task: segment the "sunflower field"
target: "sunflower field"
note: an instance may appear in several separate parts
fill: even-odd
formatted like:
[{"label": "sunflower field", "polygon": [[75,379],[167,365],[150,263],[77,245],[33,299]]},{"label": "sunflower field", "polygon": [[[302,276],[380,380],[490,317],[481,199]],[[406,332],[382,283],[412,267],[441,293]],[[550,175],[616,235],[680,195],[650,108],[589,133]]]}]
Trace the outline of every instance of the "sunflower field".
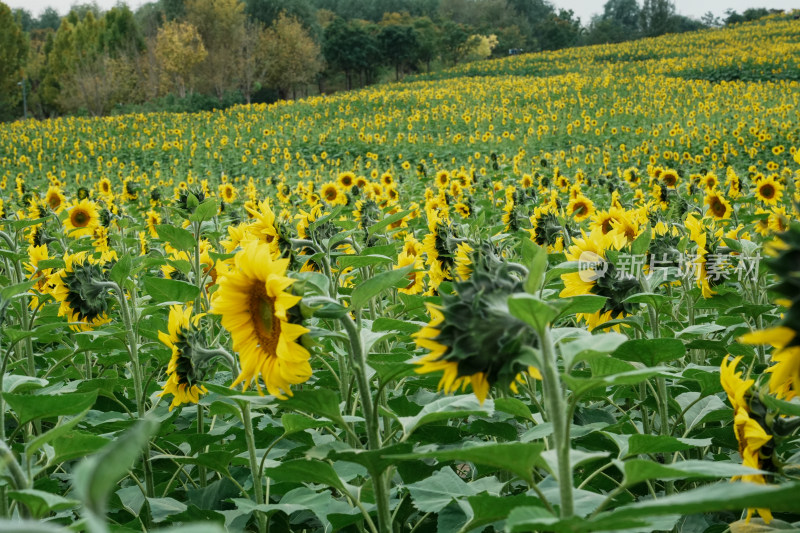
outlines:
[{"label": "sunflower field", "polygon": [[785,14],[730,28],[474,63],[354,92],[209,113],[74,117],[0,124],[0,527],[1,531],[391,532],[798,531],[800,522],[800,20]]}]

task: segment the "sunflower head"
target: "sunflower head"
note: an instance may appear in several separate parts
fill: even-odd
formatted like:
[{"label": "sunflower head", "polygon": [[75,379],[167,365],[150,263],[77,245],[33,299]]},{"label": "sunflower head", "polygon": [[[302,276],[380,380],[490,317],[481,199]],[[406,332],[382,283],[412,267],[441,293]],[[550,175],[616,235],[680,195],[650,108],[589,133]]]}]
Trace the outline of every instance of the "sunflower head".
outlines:
[{"label": "sunflower head", "polygon": [[108,282],[108,271],[106,258],[96,259],[84,252],[65,256],[65,268],[54,274],[51,280],[53,285],[52,293],[56,300],[60,302],[59,315],[68,318],[72,323],[71,328],[77,331],[85,331],[109,321],[107,314],[111,301],[106,283]]},{"label": "sunflower head", "polygon": [[491,386],[496,385],[504,389],[510,388],[521,373],[528,370],[530,349],[538,343],[534,329],[510,314],[507,302],[509,295],[523,291],[523,283],[502,266],[493,273],[478,267],[469,280],[454,283],[454,293],[442,295],[442,306],[427,305],[432,317],[431,322],[414,335],[417,345],[429,351],[418,363],[417,373],[445,371],[438,386],[448,394],[471,383],[474,392],[481,402],[485,400]]},{"label": "sunflower head", "polygon": [[89,200],[85,199],[77,202],[70,207],[68,211],[67,217],[64,221],[64,226],[71,237],[80,237],[86,235],[93,235],[95,228],[100,224],[100,214],[97,205]]},{"label": "sunflower head", "polygon": [[287,291],[295,281],[285,275],[290,259],[276,259],[267,244],[256,240],[250,240],[243,244],[243,248],[233,257],[233,266],[219,277],[218,290],[214,293],[212,301],[212,312],[222,315],[222,324],[231,334],[234,349],[239,355],[242,370],[235,380],[234,385],[242,383],[245,388],[254,383],[261,392],[260,377],[269,393],[279,398],[285,398],[285,394],[291,395],[291,386],[305,382],[311,375],[308,350],[299,343],[299,338],[309,330],[292,319],[291,308],[298,304],[300,298]]},{"label": "sunflower head", "polygon": [[206,196],[202,188],[194,187],[191,188],[187,187],[180,190],[177,201],[177,206],[181,211],[187,215],[192,214],[199,204],[205,200]]},{"label": "sunflower head", "polygon": [[201,315],[192,316],[192,309],[179,306],[172,306],[169,313],[168,332],[159,332],[159,338],[172,352],[167,371],[168,377],[160,396],[170,394],[174,395],[169,410],[183,403],[198,403],[200,394],[208,392],[206,388],[198,384],[202,377],[201,373],[197,370],[195,353],[198,349],[203,347],[203,336],[197,325]]}]

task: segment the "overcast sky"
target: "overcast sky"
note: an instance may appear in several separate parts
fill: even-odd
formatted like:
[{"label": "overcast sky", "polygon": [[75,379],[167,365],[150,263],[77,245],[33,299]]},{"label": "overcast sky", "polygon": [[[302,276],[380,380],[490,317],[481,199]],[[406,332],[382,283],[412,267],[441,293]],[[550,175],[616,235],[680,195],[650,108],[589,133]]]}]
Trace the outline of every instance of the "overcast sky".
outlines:
[{"label": "overcast sky", "polygon": [[[731,8],[739,12],[751,7],[777,8],[786,10],[798,7],[800,3],[796,0],[674,0],[677,12],[684,15],[697,18],[709,11],[721,17],[726,9]],[[572,9],[584,24],[588,23],[592,15],[601,12],[605,0],[549,0],[558,8]],[[69,11],[69,6],[76,2],[70,1],[38,0],[0,0],[13,8],[21,7],[30,11],[37,17],[47,6],[52,6],[63,15]],[[118,0],[97,0],[97,4],[103,9],[109,9],[116,4]],[[133,9],[145,3],[147,0],[128,0],[127,4]]]}]

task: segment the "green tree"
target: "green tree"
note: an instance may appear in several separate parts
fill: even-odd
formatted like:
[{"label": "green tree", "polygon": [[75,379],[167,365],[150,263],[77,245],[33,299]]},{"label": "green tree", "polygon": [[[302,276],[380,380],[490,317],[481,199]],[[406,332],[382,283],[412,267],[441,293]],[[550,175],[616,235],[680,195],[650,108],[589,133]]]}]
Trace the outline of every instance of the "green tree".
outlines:
[{"label": "green tree", "polygon": [[239,53],[242,47],[242,40],[244,36],[246,16],[244,12],[245,5],[239,0],[189,0],[186,5],[187,21],[197,28],[208,55],[200,66],[201,77],[205,82],[208,90],[214,94],[221,102],[226,92],[236,89],[239,83],[240,58]]},{"label": "green tree", "polygon": [[438,55],[439,29],[428,17],[421,17],[414,20],[413,25],[417,35],[416,62],[424,63],[428,72],[430,71],[431,63]]},{"label": "green tree", "polygon": [[291,91],[293,98],[297,88],[312,82],[323,67],[320,48],[300,21],[294,17],[281,12],[273,25],[265,31],[263,43],[263,56],[265,60],[265,71],[264,80],[266,84],[277,89],[281,98],[287,98]]},{"label": "green tree", "polygon": [[644,0],[640,14],[640,25],[643,35],[648,36],[656,36],[675,31],[675,5],[669,0]]},{"label": "green tree", "polygon": [[372,74],[380,62],[380,52],[377,40],[368,30],[366,26],[353,21],[347,22],[341,18],[337,18],[325,29],[322,48],[324,57],[329,66],[344,73],[347,81],[347,88],[352,89],[352,78],[354,74],[359,74],[369,82]]},{"label": "green tree", "polygon": [[61,17],[55,9],[51,7],[47,7],[38,18],[35,24],[36,28],[41,30],[48,29],[55,31],[58,29],[61,21]]},{"label": "green tree", "polygon": [[472,29],[447,19],[440,27],[440,40],[439,42],[440,50],[443,60],[448,61],[455,65],[466,57],[476,42],[472,37]]},{"label": "green tree", "polygon": [[14,16],[10,8],[5,3],[0,3],[0,120],[8,120],[17,115],[17,108],[21,98],[21,87],[17,84],[22,82],[28,49],[28,44],[20,25],[14,20]]},{"label": "green tree", "polygon": [[412,27],[407,25],[389,25],[383,27],[377,37],[381,52],[386,61],[395,68],[396,81],[400,79],[400,70],[413,63],[417,58],[417,50],[419,46],[419,41],[416,30]]}]

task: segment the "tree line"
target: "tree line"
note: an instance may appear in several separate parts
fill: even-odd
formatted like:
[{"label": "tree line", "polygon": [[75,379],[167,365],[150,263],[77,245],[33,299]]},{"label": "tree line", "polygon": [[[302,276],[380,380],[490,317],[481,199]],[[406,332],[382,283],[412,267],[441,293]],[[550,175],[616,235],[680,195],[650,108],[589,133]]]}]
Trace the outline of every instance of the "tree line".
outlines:
[{"label": "tree line", "polygon": [[601,13],[584,26],[571,10],[557,9],[546,0],[157,0],[132,11],[125,3],[103,12],[94,4],[75,4],[65,17],[49,7],[36,18],[26,9],[11,9],[0,1],[0,120],[16,119],[26,113],[41,118],[73,113],[95,115],[142,110],[190,111],[253,102],[266,102],[351,88],[478,59],[589,44],[613,42],[741,22],[769,14],[767,9],[750,9],[741,14],[729,11],[724,21],[709,14],[699,21],[677,14],[670,0],[607,0]]}]

